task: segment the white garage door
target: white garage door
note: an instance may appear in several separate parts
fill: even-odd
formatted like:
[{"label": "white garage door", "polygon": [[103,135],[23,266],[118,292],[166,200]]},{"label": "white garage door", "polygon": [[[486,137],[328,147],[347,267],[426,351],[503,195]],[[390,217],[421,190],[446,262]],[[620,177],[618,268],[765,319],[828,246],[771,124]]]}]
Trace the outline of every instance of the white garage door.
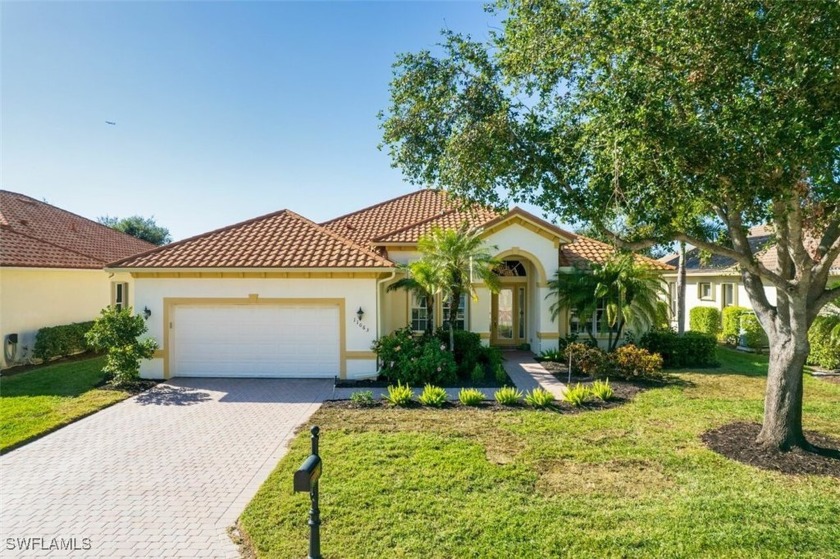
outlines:
[{"label": "white garage door", "polygon": [[339,310],[337,306],[222,305],[218,306],[179,306],[174,307],[170,337],[172,343],[171,372],[172,376],[217,377],[332,377],[340,374],[340,355]]}]

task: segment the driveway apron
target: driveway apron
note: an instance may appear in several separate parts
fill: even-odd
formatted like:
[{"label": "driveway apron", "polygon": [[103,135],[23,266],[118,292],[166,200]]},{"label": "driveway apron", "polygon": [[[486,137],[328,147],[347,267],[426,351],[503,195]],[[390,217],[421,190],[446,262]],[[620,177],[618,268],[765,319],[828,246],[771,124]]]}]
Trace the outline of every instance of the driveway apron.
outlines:
[{"label": "driveway apron", "polygon": [[0,535],[0,557],[238,557],[238,551],[227,535],[228,530],[287,449],[287,445],[297,427],[306,422],[333,388],[330,380],[260,379],[174,379],[0,457]]}]

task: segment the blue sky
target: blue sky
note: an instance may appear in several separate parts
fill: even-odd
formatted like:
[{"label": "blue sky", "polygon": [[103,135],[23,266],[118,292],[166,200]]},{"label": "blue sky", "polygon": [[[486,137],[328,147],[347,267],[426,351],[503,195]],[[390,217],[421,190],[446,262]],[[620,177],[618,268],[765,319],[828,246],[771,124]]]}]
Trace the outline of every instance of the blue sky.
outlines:
[{"label": "blue sky", "polygon": [[287,207],[317,222],[414,190],[390,164],[387,154],[376,149],[381,137],[375,113],[387,107],[391,66],[397,53],[435,47],[442,27],[483,37],[499,22],[477,2],[176,2],[85,2],[3,3],[0,31],[2,54],[2,188],[36,197],[89,218],[105,215],[152,215],[178,239]]}]

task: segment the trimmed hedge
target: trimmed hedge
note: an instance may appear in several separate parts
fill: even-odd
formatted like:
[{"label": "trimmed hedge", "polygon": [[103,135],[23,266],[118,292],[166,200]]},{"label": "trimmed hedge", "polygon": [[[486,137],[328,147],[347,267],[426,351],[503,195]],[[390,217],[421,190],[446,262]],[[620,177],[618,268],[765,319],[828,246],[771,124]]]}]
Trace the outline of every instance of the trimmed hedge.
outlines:
[{"label": "trimmed hedge", "polygon": [[715,354],[717,343],[715,335],[692,331],[687,332],[680,336],[672,330],[651,330],[640,339],[639,346],[651,352],[660,354],[663,359],[663,367],[668,368],[701,367],[711,367],[717,365]]},{"label": "trimmed hedge", "polygon": [[721,328],[721,318],[720,311],[713,307],[706,307],[702,306],[692,308],[689,313],[689,327],[691,331],[717,335]]},{"label": "trimmed hedge", "polygon": [[840,316],[817,316],[809,331],[808,336],[811,349],[809,354],[808,363],[825,369],[835,369],[840,368],[840,340],[836,339],[832,342],[832,338],[831,333],[832,329],[840,327]]},{"label": "trimmed hedge", "polygon": [[769,344],[766,334],[754,313],[750,312],[741,315],[740,320],[741,331],[744,331],[744,342],[745,346],[753,349],[760,350]]},{"label": "trimmed hedge", "polygon": [[722,312],[722,329],[720,337],[722,343],[735,346],[738,345],[740,336],[740,317],[746,313],[753,312],[746,307],[736,306],[731,306],[726,308]]},{"label": "trimmed hedge", "polygon": [[85,336],[93,325],[93,321],[41,328],[37,333],[33,350],[34,357],[46,361],[57,358],[64,357],[90,349]]}]

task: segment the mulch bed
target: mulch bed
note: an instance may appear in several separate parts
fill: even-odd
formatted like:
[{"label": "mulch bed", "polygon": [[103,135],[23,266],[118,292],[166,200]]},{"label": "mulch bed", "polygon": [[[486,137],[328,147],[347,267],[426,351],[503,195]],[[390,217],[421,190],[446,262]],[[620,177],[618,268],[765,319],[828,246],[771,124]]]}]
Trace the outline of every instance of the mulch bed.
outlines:
[{"label": "mulch bed", "polygon": [[[545,410],[557,413],[574,414],[589,411],[611,409],[628,403],[640,392],[646,388],[625,382],[610,382],[614,392],[613,398],[607,401],[595,400],[589,401],[579,407],[574,407],[566,402],[558,401]],[[424,406],[416,401],[401,409],[440,410],[452,410],[475,409],[493,411],[509,411],[519,409],[535,409],[523,402],[513,406],[504,406],[493,400],[486,400],[478,406],[466,406],[457,401],[450,401],[440,408],[435,408]],[[379,400],[367,405],[356,404],[349,400],[329,400],[324,402],[323,407],[343,409],[395,409],[393,405],[384,400]]]},{"label": "mulch bed", "polygon": [[814,377],[830,383],[836,384],[840,384],[840,374],[832,374],[830,375],[813,375]]},{"label": "mulch bed", "polygon": [[163,381],[159,380],[153,380],[141,379],[129,385],[120,386],[116,386],[109,382],[103,382],[96,387],[103,390],[122,391],[135,395],[147,391]]},{"label": "mulch bed", "polygon": [[787,474],[809,475],[822,475],[840,478],[840,441],[812,431],[805,433],[808,442],[815,447],[813,452],[800,449],[783,452],[758,445],[754,442],[762,426],[755,423],[736,422],[704,433],[701,438],[710,449],[730,459],[762,469],[775,471]]}]

